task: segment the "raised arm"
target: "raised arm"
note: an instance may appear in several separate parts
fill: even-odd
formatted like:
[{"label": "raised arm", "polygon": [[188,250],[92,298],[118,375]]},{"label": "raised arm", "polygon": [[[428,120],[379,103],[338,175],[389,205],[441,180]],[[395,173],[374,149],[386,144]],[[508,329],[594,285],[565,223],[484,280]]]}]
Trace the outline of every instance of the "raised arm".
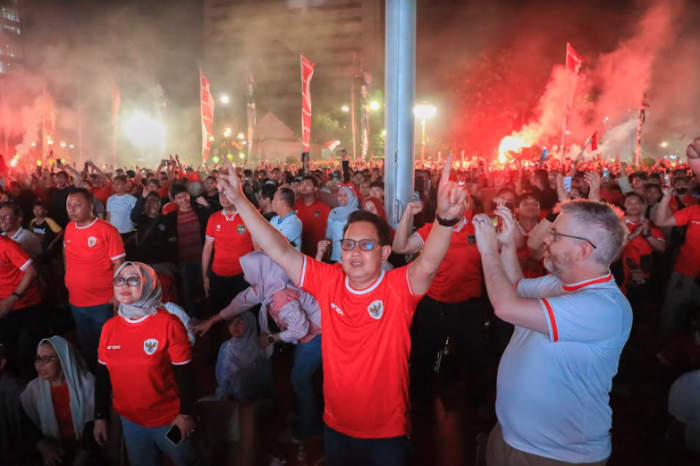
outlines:
[{"label": "raised arm", "polygon": [[669,207],[669,204],[673,194],[673,188],[666,186],[662,189],[663,193],[663,196],[659,204],[656,214],[655,224],[660,227],[674,227],[678,225],[675,218]]},{"label": "raised arm", "polygon": [[[481,214],[474,217],[474,222],[477,244],[481,257],[487,291],[496,316],[508,323],[547,334],[548,330],[547,322],[538,300],[520,297],[516,289],[516,283],[513,279],[518,277],[508,271],[503,259],[498,252],[498,246],[499,240],[488,216]],[[511,262],[513,256],[507,250],[506,259]]]},{"label": "raised arm", "polygon": [[421,251],[423,245],[421,241],[411,233],[412,222],[415,215],[416,214],[422,211],[422,203],[413,201],[409,203],[397,227],[397,229],[392,246],[393,252],[400,254],[415,254]]},{"label": "raised arm", "polygon": [[[453,226],[441,226],[437,218],[425,242],[422,253],[409,267],[408,275],[411,287],[415,294],[423,294],[427,292],[438,269],[448,250],[453,230]],[[451,155],[446,162],[438,188],[436,217],[446,220],[461,219],[465,213],[467,192],[457,184],[449,180],[452,162]]]},{"label": "raised arm", "polygon": [[245,196],[242,189],[242,184],[228,158],[223,157],[228,168],[228,176],[224,175],[219,176],[217,183],[219,188],[234,204],[253,238],[256,242],[269,257],[283,269],[294,283],[299,283],[304,256],[287,242],[286,238],[277,230],[259,213],[255,207]]},{"label": "raised arm", "polygon": [[690,167],[695,175],[700,176],[700,137],[697,137],[688,147],[686,153]]}]

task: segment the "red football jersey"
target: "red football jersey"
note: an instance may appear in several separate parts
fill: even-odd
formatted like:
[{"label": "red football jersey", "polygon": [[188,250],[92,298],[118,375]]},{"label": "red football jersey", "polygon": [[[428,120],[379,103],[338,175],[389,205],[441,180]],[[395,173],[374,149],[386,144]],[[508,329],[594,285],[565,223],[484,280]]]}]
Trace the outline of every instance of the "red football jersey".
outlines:
[{"label": "red football jersey", "polygon": [[675,271],[687,276],[697,277],[700,273],[700,205],[694,205],[683,209],[673,214],[678,226],[687,226],[685,242],[681,247],[679,255],[675,267]]},{"label": "red football jersey", "polygon": [[[23,250],[19,244],[5,236],[0,235],[0,299],[5,299],[13,294],[17,288],[24,274],[24,270],[33,262],[27,253]],[[39,303],[42,297],[41,292],[36,281],[34,281],[15,304],[12,310],[19,310]]]},{"label": "red football jersey", "polygon": [[232,216],[227,216],[224,211],[219,211],[209,217],[206,230],[206,241],[214,241],[214,249],[212,265],[212,270],[217,276],[231,277],[242,273],[242,269],[239,261],[241,257],[253,251],[252,239],[242,219],[237,212]]},{"label": "red football jersey", "polygon": [[75,222],[71,222],[66,226],[64,241],[66,265],[65,283],[69,293],[69,300],[72,305],[82,307],[101,305],[108,303],[113,295],[113,260],[125,257],[124,246],[120,235],[115,227],[100,219],[96,219],[86,227],[78,227]]},{"label": "red football jersey", "polygon": [[308,206],[304,203],[303,199],[299,199],[295,206],[297,214],[303,225],[302,234],[302,252],[308,256],[315,257],[317,250],[318,243],[325,238],[328,218],[330,213],[330,207],[326,204],[318,200]]},{"label": "red football jersey", "polygon": [[177,385],[171,365],[184,365],[192,360],[191,348],[186,329],[178,318],[162,308],[154,315],[150,315],[134,320],[116,316],[107,321],[103,327],[98,350],[98,361],[108,369],[113,390],[113,405],[119,415],[137,424],[147,427],[158,427],[170,424],[180,411],[180,403]]},{"label": "red football jersey", "polygon": [[[475,230],[473,223],[466,218],[454,228],[448,251],[439,268],[437,273],[427,294],[435,300],[448,303],[456,303],[481,296],[483,279],[480,254],[476,245]],[[428,223],[415,232],[424,244],[434,224]]]},{"label": "red football jersey", "polygon": [[321,263],[305,255],[299,286],[314,296],[317,300],[322,312],[323,332],[322,348],[323,358],[325,410],[323,419],[329,427],[350,436],[360,438],[389,438],[408,434],[410,429],[408,384],[408,362],[411,346],[409,330],[417,304],[421,297],[413,293],[408,278],[408,266],[382,273],[376,282],[366,289],[358,290],[351,287],[342,267]]}]

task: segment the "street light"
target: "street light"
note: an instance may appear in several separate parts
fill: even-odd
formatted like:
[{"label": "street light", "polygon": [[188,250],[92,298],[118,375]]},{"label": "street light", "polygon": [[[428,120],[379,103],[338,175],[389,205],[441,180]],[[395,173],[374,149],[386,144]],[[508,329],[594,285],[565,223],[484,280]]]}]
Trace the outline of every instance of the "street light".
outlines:
[{"label": "street light", "polygon": [[432,118],[436,115],[437,111],[436,107],[430,104],[426,103],[422,103],[414,107],[414,115],[420,119],[422,128],[421,135],[421,164],[425,164],[426,127],[426,120]]},{"label": "street light", "polygon": [[667,148],[669,144],[667,143],[669,142],[664,141],[662,143],[661,141],[660,147],[663,148]]},{"label": "street light", "polygon": [[230,102],[230,97],[226,94],[222,94],[220,97],[220,103],[226,105]]},{"label": "street light", "polygon": [[349,106],[345,105],[344,104],[341,108],[341,111],[346,113],[350,111],[350,110]]}]

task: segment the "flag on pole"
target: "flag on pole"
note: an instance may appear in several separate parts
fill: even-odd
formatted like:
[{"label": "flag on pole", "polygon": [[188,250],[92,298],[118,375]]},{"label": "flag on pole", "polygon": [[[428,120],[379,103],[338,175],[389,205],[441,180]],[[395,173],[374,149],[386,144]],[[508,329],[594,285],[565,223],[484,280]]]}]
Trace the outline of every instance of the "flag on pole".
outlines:
[{"label": "flag on pole", "polygon": [[200,68],[200,89],[201,111],[202,141],[202,160],[206,163],[208,159],[213,139],[213,119],[215,103],[210,90],[210,84]]},{"label": "flag on pole", "polygon": [[248,150],[247,157],[249,161],[252,150],[254,138],[254,133],[257,122],[256,106],[255,101],[255,82],[252,74],[249,70],[248,73],[247,106],[247,112],[248,134],[247,141],[248,145],[247,148]]},{"label": "flag on pole", "polygon": [[113,163],[115,167],[117,166],[116,162],[117,152],[118,130],[118,115],[120,107],[121,101],[120,92],[118,86],[113,82],[112,91],[111,113],[112,131],[113,131],[112,138],[112,149]]},{"label": "flag on pole", "polygon": [[584,62],[582,58],[568,42],[567,44],[567,48],[566,65],[567,71],[574,74],[578,74],[580,68],[583,63]]},{"label": "flag on pole", "polygon": [[566,152],[566,135],[569,117],[573,103],[577,81],[577,76],[583,61],[582,57],[575,51],[571,44],[567,43],[566,64],[567,75],[566,79],[565,110],[564,118],[562,126],[561,140],[559,149],[560,159],[562,162]]},{"label": "flag on pole", "polygon": [[311,63],[307,58],[302,55],[300,56],[301,68],[302,92],[302,152],[310,152],[310,139],[312,119],[312,111],[310,85],[313,74],[315,63]]},{"label": "flag on pole", "polygon": [[590,140],[591,142],[591,150],[593,151],[597,151],[598,149],[598,145],[597,130],[593,135]]}]

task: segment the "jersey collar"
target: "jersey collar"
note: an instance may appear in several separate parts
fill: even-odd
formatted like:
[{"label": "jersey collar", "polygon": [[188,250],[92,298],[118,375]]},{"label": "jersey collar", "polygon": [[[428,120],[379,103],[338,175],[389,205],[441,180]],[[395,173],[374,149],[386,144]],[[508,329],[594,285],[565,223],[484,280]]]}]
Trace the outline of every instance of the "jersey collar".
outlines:
[{"label": "jersey collar", "polygon": [[576,291],[588,286],[603,283],[609,282],[614,279],[612,273],[607,273],[609,274],[603,276],[580,282],[572,284],[562,284],[563,291]]},{"label": "jersey collar", "polygon": [[18,229],[11,239],[15,241],[17,241],[22,234],[23,229],[20,225],[18,228]]},{"label": "jersey collar", "polygon": [[283,217],[277,216],[277,223],[278,225],[285,221],[288,218],[296,214],[296,211],[292,210],[292,211]]},{"label": "jersey collar", "polygon": [[381,273],[379,277],[373,284],[366,288],[359,290],[352,287],[349,283],[349,279],[346,275],[345,286],[348,291],[354,294],[359,295],[364,295],[369,293],[375,290],[379,286],[383,279],[385,275],[385,271],[382,269]]},{"label": "jersey collar", "polygon": [[77,222],[74,222],[77,229],[86,229],[90,227],[96,223],[98,219],[96,216],[95,219],[89,224],[83,227],[79,226]]},{"label": "jersey collar", "polygon": [[238,211],[236,210],[233,215],[229,217],[225,212],[227,211],[223,210],[221,212],[224,217],[226,221],[233,221],[238,213]]}]

